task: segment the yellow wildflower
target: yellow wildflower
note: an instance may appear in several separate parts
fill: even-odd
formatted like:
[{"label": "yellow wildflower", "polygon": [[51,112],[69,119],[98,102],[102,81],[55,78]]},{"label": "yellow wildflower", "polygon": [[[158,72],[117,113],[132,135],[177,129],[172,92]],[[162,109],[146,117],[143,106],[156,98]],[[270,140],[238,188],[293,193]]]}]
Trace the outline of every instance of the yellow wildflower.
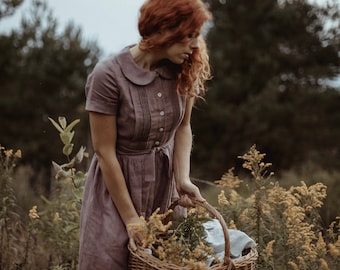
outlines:
[{"label": "yellow wildflower", "polygon": [[230,168],[227,173],[223,174],[223,175],[220,180],[214,182],[217,184],[217,185],[223,188],[234,189],[239,187],[242,180],[239,179],[237,175],[236,177],[233,172],[234,168]]},{"label": "yellow wildflower", "polygon": [[322,259],[320,259],[320,265],[322,270],[329,270],[328,264],[327,264],[326,260]]},{"label": "yellow wildflower", "polygon": [[299,256],[296,258],[301,266],[300,269],[302,266],[302,269],[306,269],[307,267],[305,260],[302,256]]},{"label": "yellow wildflower", "polygon": [[319,234],[318,240],[316,244],[316,249],[320,257],[321,254],[321,256],[325,255],[326,251],[326,244],[324,240],[321,231]]},{"label": "yellow wildflower", "polygon": [[230,229],[235,229],[236,231],[237,227],[234,220],[230,220],[228,227]]},{"label": "yellow wildflower", "polygon": [[22,157],[22,153],[21,150],[17,150],[14,155],[16,158],[21,158]]},{"label": "yellow wildflower", "polygon": [[[188,214],[186,220],[182,222],[176,227],[169,230],[172,224],[170,221],[166,224],[163,223],[165,218],[174,211],[170,210],[163,214],[159,214],[159,208],[154,212],[147,221],[142,217],[141,217],[145,222],[146,233],[143,235],[142,246],[151,250],[153,255],[160,260],[169,263],[180,266],[184,266],[189,270],[206,270],[207,268],[203,262],[207,260],[208,256],[212,255],[215,252],[213,248],[203,243],[203,239],[198,238],[198,242],[194,246],[190,245],[194,242],[188,242],[187,234],[188,224],[184,222],[195,223],[191,219],[204,219],[208,214],[206,210],[202,207],[198,207],[188,209]],[[190,237],[197,237],[196,235],[199,231],[194,230],[194,234]]]},{"label": "yellow wildflower", "polygon": [[225,195],[224,190],[221,190],[220,194],[218,194],[217,200],[218,198],[218,202],[220,205],[224,205],[227,206],[231,204],[229,202]]},{"label": "yellow wildflower", "polygon": [[291,261],[289,261],[288,264],[289,265],[291,266],[293,270],[299,270],[299,269],[296,263]]},{"label": "yellow wildflower", "polygon": [[328,244],[329,251],[331,255],[331,256],[336,257],[340,257],[340,248],[335,245],[331,243]]},{"label": "yellow wildflower", "polygon": [[39,218],[39,216],[37,212],[37,207],[35,204],[29,211],[29,216],[31,220],[34,220]]},{"label": "yellow wildflower", "polygon": [[12,156],[13,155],[13,151],[11,148],[10,150],[6,150],[4,151],[5,155],[7,158]]},{"label": "yellow wildflower", "polygon": [[134,232],[139,233],[145,238],[145,237],[147,233],[147,229],[145,225],[146,224],[140,223],[129,223],[131,224],[127,224],[127,229],[129,230],[136,231]]},{"label": "yellow wildflower", "polygon": [[193,270],[207,270],[207,269],[206,265],[202,262],[196,262],[192,260],[189,260],[188,263],[188,269]]},{"label": "yellow wildflower", "polygon": [[271,240],[267,245],[265,251],[268,257],[271,257],[273,254],[273,246],[275,242],[275,240]]},{"label": "yellow wildflower", "polygon": [[62,221],[62,217],[61,219],[59,212],[56,212],[54,216],[54,217],[53,221],[57,223],[58,222]]}]

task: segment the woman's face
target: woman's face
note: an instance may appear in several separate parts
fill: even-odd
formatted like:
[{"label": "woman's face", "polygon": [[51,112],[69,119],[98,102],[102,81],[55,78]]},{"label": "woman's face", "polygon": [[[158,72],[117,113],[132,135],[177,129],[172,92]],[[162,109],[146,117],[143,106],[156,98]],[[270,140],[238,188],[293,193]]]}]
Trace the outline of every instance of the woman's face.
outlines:
[{"label": "woman's face", "polygon": [[194,32],[190,34],[181,42],[180,43],[176,43],[165,49],[165,58],[176,64],[182,64],[187,60],[189,59],[194,50],[195,49],[199,48],[199,44],[198,41],[200,33],[198,32]]}]

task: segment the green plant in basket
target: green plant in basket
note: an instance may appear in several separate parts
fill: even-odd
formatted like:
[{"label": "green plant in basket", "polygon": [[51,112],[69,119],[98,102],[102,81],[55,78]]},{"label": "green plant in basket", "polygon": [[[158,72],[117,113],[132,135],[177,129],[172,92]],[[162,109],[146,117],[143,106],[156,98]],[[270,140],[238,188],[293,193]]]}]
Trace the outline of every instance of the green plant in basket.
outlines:
[{"label": "green plant in basket", "polygon": [[143,247],[151,252],[153,256],[166,263],[169,263],[180,266],[187,267],[187,269],[192,269],[203,270],[207,268],[204,262],[210,257],[215,255],[212,246],[211,248],[205,238],[204,228],[202,224],[210,219],[202,207],[198,206],[189,210],[185,219],[177,220],[172,220],[165,224],[162,222],[174,211],[170,210],[164,214],[159,214],[159,209],[157,209],[145,223],[145,227],[143,232],[144,238],[142,242]]}]

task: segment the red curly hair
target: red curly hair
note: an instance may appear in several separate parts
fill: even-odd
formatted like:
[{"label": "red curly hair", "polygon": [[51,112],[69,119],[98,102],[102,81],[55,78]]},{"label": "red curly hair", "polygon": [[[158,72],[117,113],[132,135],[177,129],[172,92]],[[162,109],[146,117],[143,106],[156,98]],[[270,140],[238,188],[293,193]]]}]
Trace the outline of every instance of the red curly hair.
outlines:
[{"label": "red curly hair", "polygon": [[[201,0],[147,0],[141,8],[138,25],[139,32],[142,38],[140,45],[140,49],[145,50],[159,50],[177,43],[184,42],[189,34],[199,31],[205,23],[212,17],[210,12]],[[206,44],[203,38],[199,36],[199,48],[195,49],[189,59],[183,63],[177,71],[177,90],[181,95],[198,96],[202,96],[206,93],[205,84],[206,80],[210,79],[210,67]],[[168,31],[171,35],[164,35],[160,37],[159,33]]]}]

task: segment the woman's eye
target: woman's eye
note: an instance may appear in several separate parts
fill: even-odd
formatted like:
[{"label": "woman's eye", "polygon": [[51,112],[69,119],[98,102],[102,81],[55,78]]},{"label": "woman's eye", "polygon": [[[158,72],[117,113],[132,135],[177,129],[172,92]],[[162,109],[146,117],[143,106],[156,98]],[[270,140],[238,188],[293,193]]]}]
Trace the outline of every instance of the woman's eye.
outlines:
[{"label": "woman's eye", "polygon": [[196,33],[190,33],[190,35],[189,33],[187,37],[190,39],[197,38],[198,36],[198,34]]}]

